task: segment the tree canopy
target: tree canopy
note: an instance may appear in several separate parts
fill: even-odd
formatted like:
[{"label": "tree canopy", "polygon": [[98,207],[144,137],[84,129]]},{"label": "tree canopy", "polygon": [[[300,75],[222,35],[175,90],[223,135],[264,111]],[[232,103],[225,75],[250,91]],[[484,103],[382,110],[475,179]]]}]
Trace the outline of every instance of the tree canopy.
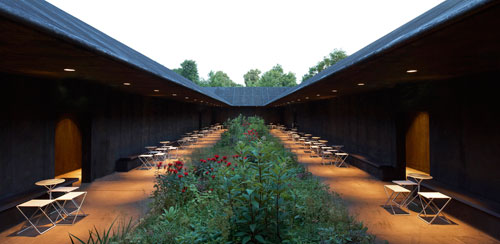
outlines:
[{"label": "tree canopy", "polygon": [[322,61],[318,62],[315,66],[309,68],[309,72],[302,77],[302,81],[304,81],[312,77],[330,66],[334,64],[347,57],[347,55],[345,51],[341,49],[335,49],[328,55],[330,56],[325,56]]},{"label": "tree canopy", "polygon": [[185,60],[179,65],[182,67],[172,70],[197,84],[200,84],[200,80],[198,72],[197,63],[193,60]]},{"label": "tree canopy", "polygon": [[246,87],[255,87],[258,85],[260,77],[261,71],[258,69],[251,69],[251,70],[247,72],[244,76],[244,80]]},{"label": "tree canopy", "polygon": [[259,82],[258,86],[265,87],[280,87],[293,86],[297,85],[296,80],[295,74],[291,72],[289,72],[285,74],[283,69],[281,65],[277,64],[270,70],[264,73],[260,79]]},{"label": "tree canopy", "polygon": [[202,87],[203,86],[216,87],[234,87],[243,86],[241,85],[236,83],[231,80],[227,74],[222,71],[218,71],[214,72],[215,71],[210,71],[208,75],[208,79],[201,82]]},{"label": "tree canopy", "polygon": [[[289,87],[297,85],[297,80],[295,74],[291,72],[285,73],[281,64],[277,64],[269,70],[263,73],[258,69],[251,69],[243,76],[246,87]],[[229,76],[224,71],[210,71],[206,80],[199,77],[197,65],[194,60],[185,60],[180,64],[181,68],[174,69],[174,71],[197,84],[201,86],[220,87],[238,87],[243,85],[238,84],[231,80]],[[347,55],[345,51],[341,49],[335,49],[327,56],[326,56],[314,66],[309,68],[309,72],[302,77],[302,82],[310,78],[334,64],[347,57]]]},{"label": "tree canopy", "polygon": [[264,73],[259,77],[261,71],[257,69],[253,69],[247,72],[244,76],[245,83],[247,87],[274,87],[293,86],[297,85],[296,80],[295,74],[291,72],[285,73],[281,65],[277,64],[270,70]]}]

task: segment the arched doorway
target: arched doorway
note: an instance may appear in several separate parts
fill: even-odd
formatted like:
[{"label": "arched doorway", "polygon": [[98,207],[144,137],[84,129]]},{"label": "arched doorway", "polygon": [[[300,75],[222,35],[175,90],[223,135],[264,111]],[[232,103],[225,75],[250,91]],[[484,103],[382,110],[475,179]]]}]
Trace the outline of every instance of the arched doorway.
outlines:
[{"label": "arched doorway", "polygon": [[81,180],[82,156],[82,134],[79,127],[75,121],[71,116],[64,116],[56,123],[55,136],[55,177],[78,178]]},{"label": "arched doorway", "polygon": [[410,115],[409,122],[409,126],[406,135],[405,148],[406,146],[406,163],[407,171],[412,169],[423,172],[429,174],[430,172],[430,156],[429,133],[429,114],[426,112],[415,112]]}]

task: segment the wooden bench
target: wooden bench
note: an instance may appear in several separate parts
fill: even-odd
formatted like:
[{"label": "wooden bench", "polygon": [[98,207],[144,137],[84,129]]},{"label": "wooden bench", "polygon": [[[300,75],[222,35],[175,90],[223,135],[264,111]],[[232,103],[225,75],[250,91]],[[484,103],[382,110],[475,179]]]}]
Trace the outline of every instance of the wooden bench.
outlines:
[{"label": "wooden bench", "polygon": [[141,165],[141,163],[138,157],[140,155],[133,155],[129,156],[120,158],[116,161],[115,170],[115,171],[120,172],[127,172]]}]

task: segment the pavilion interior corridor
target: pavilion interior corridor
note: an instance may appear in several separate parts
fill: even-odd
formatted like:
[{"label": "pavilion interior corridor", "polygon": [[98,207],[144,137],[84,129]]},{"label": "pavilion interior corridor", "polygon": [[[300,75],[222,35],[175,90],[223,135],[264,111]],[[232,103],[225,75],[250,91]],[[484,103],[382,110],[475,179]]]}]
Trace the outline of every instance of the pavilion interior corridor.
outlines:
[{"label": "pavilion interior corridor", "polygon": [[[281,139],[282,143],[296,155],[299,162],[303,164],[307,169],[311,173],[330,186],[331,190],[339,194],[346,204],[350,213],[367,226],[369,232],[376,235],[378,243],[384,243],[384,239],[391,243],[420,243],[424,244],[437,243],[499,243],[498,241],[481,231],[445,213],[451,220],[454,224],[435,224],[429,225],[417,217],[418,212],[410,211],[410,215],[394,215],[382,207],[387,199],[384,189],[384,185],[393,183],[380,181],[366,172],[350,165],[346,168],[338,168],[333,165],[321,165],[321,157],[311,157],[311,153],[300,145],[293,142],[287,134],[275,129],[272,134]],[[410,168],[407,173],[412,172]]]},{"label": "pavilion interior corridor", "polygon": [[[116,172],[96,180],[91,183],[80,183],[74,185],[81,186],[79,190],[88,192],[82,207],[87,216],[78,219],[74,225],[59,225],[52,229],[41,235],[35,232],[32,228],[23,232],[19,235],[15,234],[21,229],[21,223],[0,233],[0,243],[18,244],[59,243],[71,243],[69,235],[70,233],[84,240],[87,240],[89,230],[96,228],[100,231],[107,229],[115,221],[114,227],[118,227],[120,223],[127,223],[131,218],[134,224],[149,211],[150,196],[154,189],[155,179],[155,169],[143,170],[139,167],[128,172]],[[224,130],[219,130],[201,139],[195,144],[178,151],[178,158],[181,159],[197,148],[209,147],[218,141]],[[81,174],[79,170],[75,170],[62,176],[76,178],[77,174]],[[168,159],[168,161],[174,161],[178,159]]]}]

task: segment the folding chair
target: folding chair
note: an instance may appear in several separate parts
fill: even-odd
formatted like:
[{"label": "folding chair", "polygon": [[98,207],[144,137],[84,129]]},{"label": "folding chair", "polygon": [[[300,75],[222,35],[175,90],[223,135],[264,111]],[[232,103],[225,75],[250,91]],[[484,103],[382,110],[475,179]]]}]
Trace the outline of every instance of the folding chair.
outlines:
[{"label": "folding chair", "polygon": [[317,153],[319,156],[319,146],[315,145],[313,145],[309,148],[311,148],[311,152],[312,152],[310,156],[310,157],[314,157],[316,156],[312,154],[315,153]]},{"label": "folding chair", "polygon": [[333,161],[333,153],[328,151],[323,151],[321,157],[322,157],[321,162],[321,164],[325,164],[324,161],[329,162],[331,165]]},{"label": "folding chair", "polygon": [[[398,185],[384,185],[384,190],[387,197],[387,201],[385,202],[384,207],[390,206],[390,207],[392,211],[393,215],[409,215],[409,211],[408,213],[403,213],[397,214],[395,210],[394,209],[394,205],[400,208],[404,206],[405,201],[408,197],[410,190]],[[397,200],[400,195],[402,196],[400,201]],[[390,194],[388,193],[391,192]],[[387,204],[390,203],[389,205]]]},{"label": "folding chair", "polygon": [[[87,216],[81,208],[84,202],[87,192],[85,191],[81,191],[83,192],[70,192],[63,195],[55,199],[56,203],[60,209],[62,213],[66,216],[62,216],[61,215],[62,219],[66,219],[68,217],[73,216],[74,218],[71,224],[72,225],[73,225],[78,217],[79,216]],[[76,209],[75,208],[72,212],[66,205],[68,201],[72,202],[74,206]],[[82,198],[82,199],[79,205],[78,203],[74,200],[78,198]],[[80,211],[83,215],[79,215]],[[76,212],[76,214],[72,215],[72,214]],[[61,223],[58,224],[61,225]]]},{"label": "folding chair", "polygon": [[[441,211],[448,205],[452,198],[439,192],[418,192],[420,199],[425,205],[422,210],[418,215],[418,217],[428,224],[432,224],[435,220],[438,217],[450,224],[451,222]],[[440,207],[433,201],[436,199],[442,199],[446,202]],[[431,210],[434,213],[427,213],[427,209]],[[426,218],[431,217],[433,218],[430,221],[426,220]]]},{"label": "folding chair", "polygon": [[343,166],[348,167],[348,166],[345,161],[347,159],[348,155],[347,153],[342,153],[336,152],[338,153],[335,153],[336,158],[336,162],[335,166],[337,167],[341,167]]},{"label": "folding chair", "polygon": [[407,207],[416,197],[418,197],[418,194],[416,194],[418,188],[416,187],[417,185],[417,183],[413,181],[407,180],[393,180],[392,182],[407,189],[411,191],[408,195],[407,199],[405,199],[404,206],[404,207],[408,208]]},{"label": "folding chair", "polygon": [[142,154],[138,156],[138,157],[142,163],[142,166],[148,168],[152,167],[153,165],[153,155],[149,154]]},{"label": "folding chair", "polygon": [[167,158],[172,158],[171,156],[173,156],[173,153],[172,153],[175,149],[175,157],[173,157],[173,159],[176,159],[178,156],[178,147],[174,147],[172,146],[168,148],[170,149],[169,150]]},{"label": "folding chair", "polygon": [[158,152],[160,153],[157,153],[153,155],[154,157],[154,161],[158,161],[157,162],[159,161],[164,162],[166,159],[166,154],[162,152]]},{"label": "folding chair", "polygon": [[[20,231],[16,233],[19,234],[30,228],[34,228],[40,235],[55,227],[56,225],[55,221],[52,220],[47,213],[47,211],[51,206],[55,209],[58,214],[58,217],[61,216],[59,211],[54,204],[55,200],[43,199],[34,199],[16,206],[17,208],[25,218],[31,226],[29,226],[23,229],[24,225],[22,226]],[[44,217],[49,220],[51,225],[46,230],[40,231],[39,227],[43,227],[38,225],[40,221]],[[35,212],[29,217],[21,210],[26,208],[36,208]],[[35,220],[36,217],[36,222]]]}]

